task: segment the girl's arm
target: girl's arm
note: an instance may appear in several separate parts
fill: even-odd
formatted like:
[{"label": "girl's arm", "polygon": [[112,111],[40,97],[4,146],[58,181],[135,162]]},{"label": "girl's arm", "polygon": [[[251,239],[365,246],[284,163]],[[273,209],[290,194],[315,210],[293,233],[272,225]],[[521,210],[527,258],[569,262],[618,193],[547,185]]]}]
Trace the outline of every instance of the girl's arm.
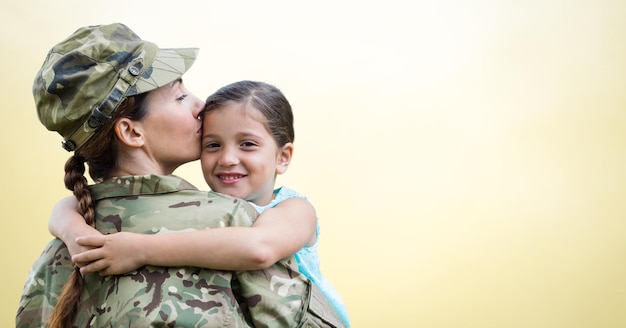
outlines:
[{"label": "girl's arm", "polygon": [[[76,242],[76,238],[80,236],[97,235],[102,234],[94,228],[86,224],[84,218],[77,212],[77,199],[73,196],[68,196],[56,203],[49,218],[48,227],[51,234],[60,239],[66,244],[71,255],[78,254],[92,248],[80,245]],[[87,263],[77,262],[76,265],[81,266]]]},{"label": "girl's arm", "polygon": [[300,198],[291,198],[282,202],[274,208],[265,210],[251,227],[228,227],[189,232],[149,235],[124,232],[106,235],[92,235],[78,238],[77,242],[83,246],[96,248],[74,256],[73,261],[92,262],[80,269],[82,273],[98,272],[102,275],[118,274],[134,270],[143,265],[172,266],[193,266],[223,270],[251,270],[267,268],[281,259],[292,255],[305,245],[314,245],[317,218],[314,209],[310,203]]}]

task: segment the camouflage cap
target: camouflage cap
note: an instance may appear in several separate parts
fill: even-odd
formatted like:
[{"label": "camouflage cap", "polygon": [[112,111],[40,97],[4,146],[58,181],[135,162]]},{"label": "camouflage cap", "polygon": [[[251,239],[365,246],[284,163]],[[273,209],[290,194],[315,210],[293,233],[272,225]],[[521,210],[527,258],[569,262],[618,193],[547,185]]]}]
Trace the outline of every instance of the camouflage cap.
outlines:
[{"label": "camouflage cap", "polygon": [[198,48],[161,49],[156,44],[141,39],[124,24],[117,24],[90,26],[81,28],[51,49],[36,76],[33,86],[33,93],[39,119],[48,130],[56,131],[65,139],[62,144],[67,151],[73,151],[79,148],[109,119],[120,104],[126,97],[150,91],[175,80],[188,70],[197,57]]}]

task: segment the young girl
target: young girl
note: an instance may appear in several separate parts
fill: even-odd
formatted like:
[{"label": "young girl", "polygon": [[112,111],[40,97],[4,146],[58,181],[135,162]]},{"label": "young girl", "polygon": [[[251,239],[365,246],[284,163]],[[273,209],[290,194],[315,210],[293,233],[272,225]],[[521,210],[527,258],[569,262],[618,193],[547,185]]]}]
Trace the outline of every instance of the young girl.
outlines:
[{"label": "young girl", "polygon": [[73,256],[72,260],[80,267],[83,274],[95,272],[105,275],[125,273],[146,265],[172,266],[185,265],[227,270],[249,270],[266,268],[282,258],[295,254],[301,272],[317,285],[333,305],[345,323],[349,326],[346,308],[340,296],[320,271],[317,248],[319,228],[314,209],[305,197],[286,187],[274,188],[277,175],[285,173],[290,163],[294,148],[293,114],[289,103],[280,90],[264,82],[241,81],[223,87],[207,99],[203,120],[201,164],[205,179],[212,190],[243,199],[254,205],[261,215],[252,227],[229,227],[190,232],[148,235],[123,232],[108,235],[94,234],[85,228],[84,219],[75,212],[73,204],[64,201],[59,203],[53,212],[50,223],[50,231],[63,240],[74,253],[87,250]]}]

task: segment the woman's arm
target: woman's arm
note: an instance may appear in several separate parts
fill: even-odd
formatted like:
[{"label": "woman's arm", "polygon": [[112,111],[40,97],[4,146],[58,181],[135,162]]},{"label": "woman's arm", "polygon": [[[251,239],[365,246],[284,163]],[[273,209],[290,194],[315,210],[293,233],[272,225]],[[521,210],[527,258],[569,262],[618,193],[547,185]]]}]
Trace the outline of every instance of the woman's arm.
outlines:
[{"label": "woman's arm", "polygon": [[[77,212],[77,199],[73,196],[68,196],[56,203],[49,218],[48,227],[50,233],[64,242],[68,248],[70,254],[74,255],[86,251],[92,248],[77,244],[76,238],[80,236],[101,235],[101,233],[94,228],[86,224],[85,219]],[[74,263],[80,267],[87,263]]]},{"label": "woman's arm", "polygon": [[101,275],[117,274],[131,271],[143,265],[172,266],[194,266],[224,270],[253,270],[267,268],[279,260],[292,255],[305,245],[311,245],[315,242],[316,218],[315,210],[308,201],[298,198],[291,198],[282,202],[274,208],[268,209],[261,214],[252,227],[229,227],[189,232],[149,235],[124,232],[106,235],[81,237],[76,240],[82,246],[97,248],[74,256],[73,261],[92,262],[80,269],[82,273],[100,272]]}]

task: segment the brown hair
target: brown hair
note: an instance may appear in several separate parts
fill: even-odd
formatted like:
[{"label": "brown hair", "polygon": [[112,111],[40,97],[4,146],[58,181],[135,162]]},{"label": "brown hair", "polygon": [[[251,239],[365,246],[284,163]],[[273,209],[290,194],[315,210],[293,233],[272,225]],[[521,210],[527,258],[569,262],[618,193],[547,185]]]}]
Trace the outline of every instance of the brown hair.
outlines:
[{"label": "brown hair", "polygon": [[244,80],[227,85],[221,88],[207,98],[205,108],[202,114],[221,108],[231,102],[246,104],[250,104],[260,112],[266,120],[265,125],[273,137],[279,147],[294,141],[295,135],[293,123],[293,114],[290,104],[282,92],[274,86],[264,82],[252,81]]},{"label": "brown hair", "polygon": [[[78,202],[78,211],[84,217],[87,224],[94,226],[95,220],[94,203],[92,199],[87,180],[84,175],[86,162],[89,168],[89,174],[94,182],[100,182],[109,177],[109,173],[116,165],[118,148],[115,139],[114,125],[117,120],[124,117],[133,120],[141,120],[147,113],[144,102],[147,92],[125,99],[118,108],[111,119],[102,126],[89,141],[76,151],[67,161],[65,165],[65,175],[64,180],[66,188],[72,191]],[[83,286],[83,280],[78,268],[75,268],[57,300],[56,304],[48,322],[50,328],[64,328],[72,326],[72,321],[78,309]]]}]

